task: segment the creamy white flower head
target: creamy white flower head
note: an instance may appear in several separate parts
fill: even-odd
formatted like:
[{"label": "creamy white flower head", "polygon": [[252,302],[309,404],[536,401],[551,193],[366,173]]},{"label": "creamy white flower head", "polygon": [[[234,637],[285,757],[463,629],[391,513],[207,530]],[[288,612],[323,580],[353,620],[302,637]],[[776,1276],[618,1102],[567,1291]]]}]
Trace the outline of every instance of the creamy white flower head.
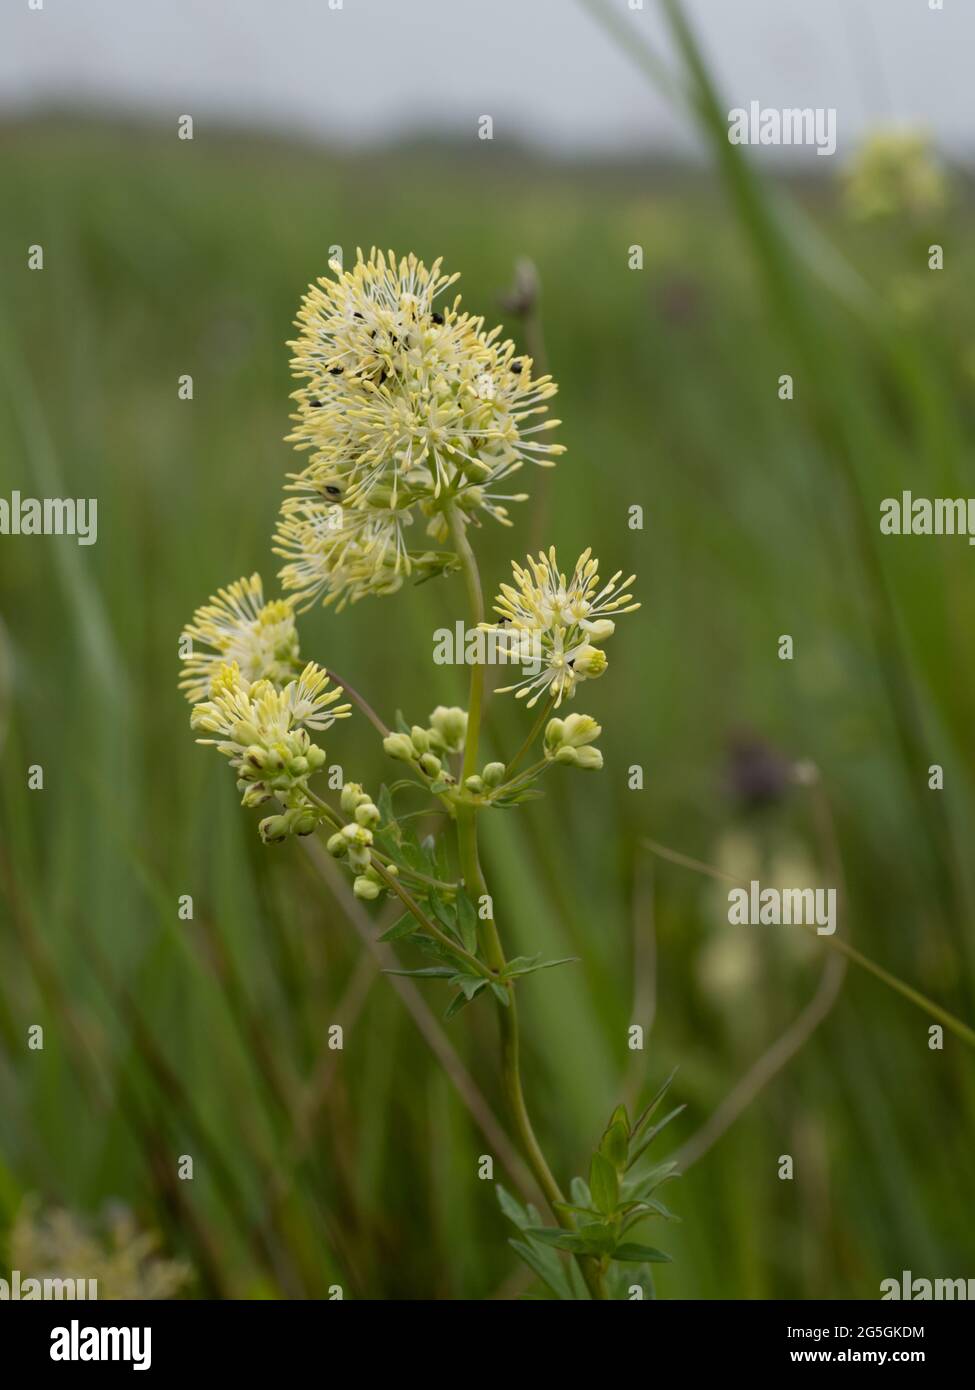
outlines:
[{"label": "creamy white flower head", "polygon": [[570,577],[559,569],[555,548],[528,559],[527,568],[512,562],[515,586],[503,584],[493,607],[501,622],[480,625],[488,630],[530,636],[539,669],[510,686],[500,688],[498,693],[515,692],[517,698],[526,698],[530,708],[547,692],[559,707],[564,698],[573,696],[579,682],[600,676],[609,663],[599,644],[614,633],[615,621],[607,615],[626,613],[639,607],[627,590],[635,576],[620,582],[619,570],[605,584],[600,581],[597,562],[588,548],[580,556]]},{"label": "creamy white flower head", "polygon": [[618,584],[622,571],[617,571],[607,583],[601,585],[598,572],[599,564],[588,548],[581,554],[569,579],[559,570],[555,548],[551,547],[547,554],[541,551],[537,559],[529,555],[527,568],[511,563],[516,586],[502,584],[493,610],[518,629],[541,632],[561,627],[567,631],[577,628],[592,640],[599,640],[612,634],[614,625],[606,615],[632,611],[640,606],[624,590],[635,580],[633,575]]},{"label": "creamy white flower head", "polygon": [[288,483],[303,505],[326,515],[328,507],[342,507],[345,531],[360,544],[352,514],[395,513],[398,521],[384,521],[381,548],[367,547],[373,565],[355,564],[350,582],[344,546],[325,541],[312,524],[312,510],[295,512],[286,500],[276,540],[290,564],[281,572],[284,587],[306,593],[304,569],[314,569],[319,593],[343,592],[350,598],[392,591],[410,571],[402,528],[418,512],[429,519],[428,534],[439,543],[447,539],[443,509],[452,504],[472,520],[480,511],[504,523],[508,519],[504,503],[524,499],[524,493],[499,493],[495,484],[528,461],[549,464],[563,449],[538,437],[559,423],[545,418],[548,400],[558,389],[549,377],[533,378],[531,359],[517,355],[513,342],[499,340],[500,328],[485,332],[483,320],[460,311],[459,297],[436,308],[436,301],[458,277],[441,274],[439,259],[429,270],[413,255],[401,259],[374,250],[347,272],[332,262],[333,279],[322,279],[306,294],[299,315],[292,370],[305,384],[293,395],[298,409],[290,442],[312,454],[309,466]]},{"label": "creamy white flower head", "polygon": [[399,588],[412,571],[412,560],[405,541],[404,528],[412,524],[413,518],[390,509],[372,508],[352,510],[313,497],[285,499],[274,538],[273,552],[288,561],[279,573],[283,586],[294,593],[294,601],[304,609],[323,596],[326,604],[336,604],[338,610],[370,593],[390,593]]},{"label": "creamy white flower head", "polygon": [[42,1209],[37,1199],[29,1198],[23,1201],[9,1234],[9,1264],[33,1279],[60,1279],[77,1271],[97,1285],[98,1299],[121,1300],[163,1300],[176,1297],[192,1280],[192,1270],[185,1261],[167,1259],[161,1252],[161,1239],[157,1232],[140,1228],[130,1210],[117,1203],[108,1204],[98,1218],[85,1217],[65,1209]]},{"label": "creamy white flower head", "polygon": [[308,663],[300,675],[279,690],[268,680],[248,681],[234,662],[221,667],[211,682],[208,700],[198,703],[191,713],[191,727],[219,735],[219,739],[198,739],[199,743],[214,744],[231,757],[251,745],[273,746],[303,727],[324,730],[351,712],[351,705],[334,703],[342,697],[340,689],[330,689],[328,674],[314,663]]},{"label": "creamy white flower head", "polygon": [[406,539],[407,529],[414,524],[413,514],[386,508],[347,509],[310,498],[293,498],[285,500],[274,538],[273,551],[288,562],[279,573],[284,587],[294,592],[294,601],[302,611],[321,598],[326,606],[334,604],[338,611],[368,595],[384,595],[396,592],[407,578],[432,575],[451,563],[453,557],[447,552],[409,550]]},{"label": "creamy white flower head", "polygon": [[334,704],[341,696],[341,689],[329,689],[329,677],[326,671],[314,663],[308,663],[296,680],[289,683],[280,694],[287,699],[292,727],[298,725],[319,731],[329,728],[338,718],[347,717],[351,711],[350,704],[338,705]]},{"label": "creamy white flower head", "polygon": [[948,201],[949,187],[945,169],[925,130],[908,127],[889,127],[872,132],[855,154],[845,173],[845,193],[847,204],[854,217],[864,221],[893,217],[930,217],[941,212]]},{"label": "creamy white flower head", "polygon": [[260,806],[276,797],[285,812],[264,819],[259,828],[265,842],[277,842],[293,834],[310,834],[320,821],[320,807],[308,790],[308,778],[325,768],[326,751],[312,741],[307,729],[322,730],[351,712],[349,704],[335,705],[341,691],[330,689],[326,672],[312,663],[280,690],[269,681],[248,682],[235,663],[223,666],[211,682],[210,699],[194,706],[190,726],[214,737],[198,738],[199,743],[214,745],[235,770],[244,806]]},{"label": "creamy white flower head", "polygon": [[[235,662],[248,682],[266,678],[278,685],[293,677],[299,658],[299,643],[292,600],[264,601],[262,578],[256,573],[219,590],[208,603],[197,610],[184,632],[194,645],[192,652],[183,658],[183,672],[179,685],[190,702],[196,703],[207,696],[212,678],[224,664]],[[211,650],[197,651],[196,642]]]}]

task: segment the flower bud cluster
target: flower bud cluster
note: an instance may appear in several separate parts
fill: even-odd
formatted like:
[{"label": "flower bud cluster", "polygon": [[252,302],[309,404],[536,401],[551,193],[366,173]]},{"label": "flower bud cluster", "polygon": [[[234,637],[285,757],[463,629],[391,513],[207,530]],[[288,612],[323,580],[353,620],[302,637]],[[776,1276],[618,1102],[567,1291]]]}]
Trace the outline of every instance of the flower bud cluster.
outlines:
[{"label": "flower bud cluster", "polygon": [[547,760],[574,766],[587,770],[600,770],[603,765],[602,753],[592,744],[601,736],[602,727],[589,715],[571,713],[565,719],[554,718],[547,723],[544,736],[544,752]]}]

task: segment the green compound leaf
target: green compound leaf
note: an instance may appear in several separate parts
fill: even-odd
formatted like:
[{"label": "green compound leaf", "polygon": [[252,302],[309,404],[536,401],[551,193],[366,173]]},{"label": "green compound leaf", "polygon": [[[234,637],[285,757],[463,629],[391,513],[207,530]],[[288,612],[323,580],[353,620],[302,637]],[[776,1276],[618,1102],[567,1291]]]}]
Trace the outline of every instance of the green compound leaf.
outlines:
[{"label": "green compound leaf", "polygon": [[531,974],[537,971],[579,961],[579,957],[561,958],[542,962],[537,954],[532,957],[516,957],[509,961],[504,973],[504,978],[515,978]]},{"label": "green compound leaf", "polygon": [[676,1066],[658,1089],[632,1127],[631,1139],[637,1139],[672,1083],[677,1072]]},{"label": "green compound leaf", "polygon": [[509,1244],[519,1257],[560,1301],[576,1301],[580,1295],[573,1289],[571,1278],[556,1251],[543,1243],[534,1240],[526,1233],[540,1224],[539,1212],[530,1204],[523,1206],[498,1183],[496,1187],[497,1198],[503,1214],[520,1232],[524,1238],[510,1240]]},{"label": "green compound leaf", "polygon": [[474,975],[466,973],[457,973],[452,976],[450,983],[460,989],[468,1000],[473,999],[480,990],[485,987],[488,982],[484,976]]},{"label": "green compound leaf", "polygon": [[466,949],[474,955],[477,950],[478,939],[477,934],[477,911],[472,901],[463,891],[459,891],[456,898],[457,921],[458,932],[461,940]]},{"label": "green compound leaf", "polygon": [[637,1143],[631,1145],[627,1166],[632,1166],[649,1147],[660,1132],[687,1107],[683,1104],[676,1107],[655,1125],[648,1129]]},{"label": "green compound leaf", "polygon": [[508,796],[496,797],[491,799],[491,807],[503,809],[514,807],[520,804],[541,798],[545,793],[540,789],[528,787]]},{"label": "green compound leaf", "polygon": [[402,939],[411,935],[418,929],[419,924],[411,913],[407,913],[393,925],[381,934],[378,939],[381,942],[388,942]]},{"label": "green compound leaf", "polygon": [[627,1165],[629,1145],[628,1131],[621,1121],[617,1120],[612,1122],[605,1132],[600,1142],[600,1151],[613,1166],[618,1173],[624,1171]]},{"label": "green compound leaf", "polygon": [[410,969],[390,968],[381,972],[390,975],[407,977],[428,978],[437,978],[450,979],[457,973],[450,967],[423,967],[422,968]]},{"label": "green compound leaf", "polygon": [[672,1262],[672,1257],[663,1252],[652,1247],[634,1243],[625,1243],[616,1247],[612,1257],[617,1261],[631,1263],[667,1263]]},{"label": "green compound leaf", "polygon": [[557,1227],[532,1227],[526,1229],[526,1234],[533,1239],[555,1248],[574,1253],[589,1253],[590,1247],[580,1234],[563,1230]]},{"label": "green compound leaf", "polygon": [[576,1176],[571,1179],[570,1186],[570,1193],[573,1203],[582,1208],[593,1209],[592,1197],[588,1186],[580,1176]]},{"label": "green compound leaf", "polygon": [[528,1240],[522,1241],[510,1239],[508,1243],[521,1259],[556,1296],[561,1301],[574,1301],[574,1297],[556,1251],[541,1247]]},{"label": "green compound leaf", "polygon": [[619,1182],[616,1168],[601,1152],[593,1153],[590,1169],[589,1181],[594,1207],[604,1215],[608,1216],[613,1214],[619,1202]]},{"label": "green compound leaf", "polygon": [[627,1196],[647,1200],[662,1183],[678,1175],[678,1165],[671,1161],[658,1165],[639,1176],[628,1180],[626,1186]]},{"label": "green compound leaf", "polygon": [[395,822],[395,814],[392,797],[392,789],[384,783],[380,788],[376,804],[380,814],[381,824],[384,828]]}]

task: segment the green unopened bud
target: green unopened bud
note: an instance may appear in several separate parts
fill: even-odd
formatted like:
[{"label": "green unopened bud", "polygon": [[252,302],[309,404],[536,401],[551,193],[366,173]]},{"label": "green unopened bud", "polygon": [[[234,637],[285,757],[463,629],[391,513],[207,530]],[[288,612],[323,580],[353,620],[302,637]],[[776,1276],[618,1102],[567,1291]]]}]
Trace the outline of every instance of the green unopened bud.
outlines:
[{"label": "green unopened bud", "polygon": [[441,705],[436,707],[430,716],[430,726],[439,735],[447,751],[456,752],[463,747],[466,737],[468,717],[466,711],[458,707],[445,707]]},{"label": "green unopened bud", "polygon": [[608,659],[601,649],[587,644],[577,651],[573,664],[573,671],[579,677],[595,678],[603,674],[608,665]]},{"label": "green unopened bud", "polygon": [[299,756],[291,760],[288,770],[292,775],[297,777],[304,776],[309,770],[309,764],[307,759],[303,756]]},{"label": "green unopened bud", "polygon": [[544,736],[544,744],[547,756],[554,753],[562,744],[564,736],[565,722],[560,718],[553,718],[547,724]]},{"label": "green unopened bud", "polygon": [[392,733],[384,738],[383,743],[384,751],[390,756],[398,760],[411,761],[415,758],[415,750],[409,737],[401,733]]},{"label": "green unopened bud", "polygon": [[574,713],[567,716],[564,721],[561,742],[577,748],[593,742],[601,736],[602,729],[598,722],[592,717],[581,713]]},{"label": "green unopened bud", "polygon": [[318,824],[318,816],[313,808],[306,807],[292,812],[291,827],[293,833],[302,836],[306,836],[314,832]]},{"label": "green unopened bud", "polygon": [[574,750],[576,754],[576,765],[582,770],[601,770],[603,766],[603,757],[601,752],[598,748],[591,746],[585,746]]},{"label": "green unopened bud", "polygon": [[428,731],[415,724],[411,729],[410,736],[413,745],[417,752],[422,754],[430,750],[430,739]]},{"label": "green unopened bud", "polygon": [[272,794],[265,783],[259,782],[248,786],[242,797],[242,805],[252,809],[264,804],[271,799]]},{"label": "green unopened bud", "polygon": [[442,764],[440,759],[433,753],[425,752],[420,759],[420,764],[423,769],[429,776],[434,777],[442,771]]},{"label": "green unopened bud", "polygon": [[478,795],[485,790],[485,783],[482,777],[475,774],[465,779],[464,786],[467,790]]},{"label": "green unopened bud", "polygon": [[353,885],[353,891],[356,897],[368,901],[372,901],[378,898],[382,890],[379,884],[369,877],[362,875],[355,878]]},{"label": "green unopened bud", "polygon": [[232,740],[240,746],[259,745],[261,741],[261,734],[254,724],[246,721],[239,721],[232,730]]},{"label": "green unopened bud", "polygon": [[349,843],[342,833],[338,832],[329,837],[326,843],[326,847],[329,853],[335,857],[339,858],[344,856],[347,852]]},{"label": "green unopened bud", "polygon": [[259,824],[259,832],[263,841],[268,844],[280,842],[288,838],[289,830],[289,823],[285,816],[279,815],[274,815],[265,818]]},{"label": "green unopened bud", "polygon": [[498,785],[504,780],[505,770],[505,764],[498,762],[491,762],[485,766],[482,772],[482,776],[485,783],[492,788]]},{"label": "green unopened bud", "polygon": [[326,755],[325,750],[314,744],[310,744],[306,755],[311,771],[317,771],[326,763]]},{"label": "green unopened bud", "polygon": [[373,837],[370,829],[354,822],[343,826],[341,833],[350,845],[369,846],[373,843]]},{"label": "green unopened bud", "polygon": [[341,810],[347,816],[352,816],[356,808],[366,796],[361,785],[355,782],[347,782],[342,789],[340,799]]},{"label": "green unopened bud", "polygon": [[356,806],[354,813],[356,822],[362,826],[375,826],[379,824],[380,818],[379,810],[372,802],[365,800]]},{"label": "green unopened bud", "polygon": [[589,746],[575,748],[569,745],[563,745],[555,755],[555,761],[585,770],[600,770],[603,765],[602,755],[599,749]]}]

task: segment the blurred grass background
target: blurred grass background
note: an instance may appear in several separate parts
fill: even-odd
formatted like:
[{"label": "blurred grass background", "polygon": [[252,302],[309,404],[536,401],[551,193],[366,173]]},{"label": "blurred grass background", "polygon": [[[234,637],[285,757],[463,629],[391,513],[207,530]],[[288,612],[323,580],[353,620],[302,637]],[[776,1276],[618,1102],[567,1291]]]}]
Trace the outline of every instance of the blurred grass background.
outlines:
[{"label": "blurred grass background", "polygon": [[[329,246],[388,245],[461,270],[465,306],[523,336],[497,306],[521,255],[536,263],[565,456],[554,473],[522,477],[549,512],[544,536],[566,559],[591,544],[607,569],[635,570],[643,606],[613,638],[610,673],[577,705],[604,722],[605,773],[550,781],[547,798],[486,826],[486,865],[508,951],[582,957],[522,986],[528,1101],[559,1178],[581,1170],[614,1103],[647,1095],[674,1064],[685,1112],[667,1137],[684,1144],[816,992],[827,950],[782,930],[731,934],[723,888],[642,848],[647,836],[746,878],[833,882],[832,821],[848,893],[840,934],[967,1020],[973,1004],[974,584],[965,540],[879,537],[879,501],[889,495],[968,496],[972,488],[973,210],[963,178],[939,228],[851,223],[836,179],[775,189],[802,218],[779,224],[732,154],[725,188],[701,172],[547,164],[499,144],[462,151],[431,145],[341,159],[319,149],[210,133],[186,143],[144,129],[60,120],[2,129],[0,494],[98,497],[99,542],[5,537],[0,544],[0,813],[0,1230],[27,1192],[83,1212],[119,1198],[195,1265],[197,1295],[351,1297],[488,1297],[524,1289],[479,1154],[495,1153],[498,1179],[519,1186],[472,1113],[500,1118],[493,1011],[479,1004],[446,1025],[435,984],[421,1020],[362,945],[363,916],[296,844],[265,850],[216,757],[194,745],[175,685],[177,634],[218,585],[258,568],[274,588],[269,539],[286,470],[289,327],[306,283],[325,270]],[[925,1014],[853,969],[834,1008],[798,1054],[669,1192],[683,1223],[656,1235],[676,1259],[656,1272],[661,1297],[877,1297],[880,1280],[907,1268],[930,1277],[972,1274],[973,1056],[952,1036],[932,1052]],[[462,673],[432,665],[432,630],[463,615],[459,578],[302,620],[303,651],[352,680],[387,719],[465,700]],[[355,719],[325,739],[331,760],[371,787],[390,772],[365,722]],[[787,786],[775,761],[767,803],[752,805],[758,753],[728,757],[740,740],[819,767],[821,794]],[[484,530],[477,547],[489,592],[534,540],[530,503],[510,530]],[[511,752],[526,715],[503,697],[490,703],[489,746]],[[451,1048],[483,1094],[447,1078],[430,1042]],[[947,271],[926,271],[928,240],[946,244]],[[44,272],[26,270],[27,246],[44,245]],[[945,766],[945,791],[928,791],[928,764]],[[795,374],[796,401],[778,400],[780,374]],[[631,1023],[647,1029],[643,1053],[626,1048]],[[193,1182],[176,1180],[178,1155],[195,1157]],[[29,765],[44,766],[44,791],[27,791]],[[778,660],[779,634],[794,636],[795,660]],[[43,1052],[25,1046],[33,1023],[45,1027]],[[345,1050],[327,1048],[332,1024],[345,1025]],[[776,1176],[783,1153],[795,1157],[795,1181]],[[193,895],[193,921],[178,920],[179,895]],[[630,765],[644,767],[644,790],[627,788]],[[192,402],[176,397],[182,373],[194,378]],[[627,268],[631,245],[643,245],[644,269]]]}]

